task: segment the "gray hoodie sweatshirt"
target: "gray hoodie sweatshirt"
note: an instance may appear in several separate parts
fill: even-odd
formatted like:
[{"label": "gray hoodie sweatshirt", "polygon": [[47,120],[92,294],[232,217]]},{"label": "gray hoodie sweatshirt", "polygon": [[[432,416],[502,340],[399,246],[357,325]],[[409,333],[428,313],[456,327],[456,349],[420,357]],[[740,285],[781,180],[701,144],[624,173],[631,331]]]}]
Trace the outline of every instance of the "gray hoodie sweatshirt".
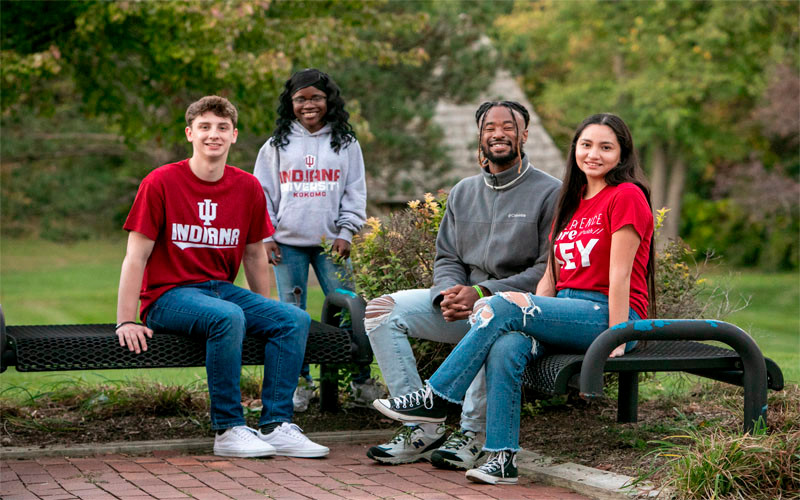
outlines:
[{"label": "gray hoodie sweatshirt", "polygon": [[479,175],[463,179],[450,191],[445,212],[437,235],[433,282],[430,297],[435,308],[441,300],[440,292],[454,285],[480,285],[495,293],[501,291],[535,292],[536,287],[545,270],[549,247],[549,236],[554,210],[561,185],[560,181],[530,165],[527,156],[523,156],[521,174],[517,173],[517,166],[495,175],[485,170]]},{"label": "gray hoodie sweatshirt", "polygon": [[331,146],[331,129],[328,124],[315,133],[309,133],[299,122],[293,121],[288,139],[290,143],[280,150],[272,145],[271,139],[266,142],[259,152],[253,173],[260,181],[266,196],[268,213],[276,231],[271,239],[281,244],[296,246],[319,246],[323,238],[332,243],[337,237],[350,242],[353,235],[361,229],[366,219],[366,189],[364,163],[359,143],[355,140],[335,153]]}]

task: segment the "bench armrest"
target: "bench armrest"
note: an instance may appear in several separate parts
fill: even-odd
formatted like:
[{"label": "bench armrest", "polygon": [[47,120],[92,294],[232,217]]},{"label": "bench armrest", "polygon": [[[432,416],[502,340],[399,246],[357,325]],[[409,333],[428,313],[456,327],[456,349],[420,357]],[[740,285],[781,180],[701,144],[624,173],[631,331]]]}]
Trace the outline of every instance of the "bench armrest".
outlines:
[{"label": "bench armrest", "polygon": [[350,291],[338,288],[333,292],[328,294],[323,305],[321,316],[322,322],[333,326],[339,326],[341,320],[335,316],[344,309],[349,311],[351,320],[353,351],[353,361],[357,363],[371,363],[373,355],[371,347],[365,331],[364,320],[366,303],[361,297]]},{"label": "bench armrest", "polygon": [[[585,354],[580,373],[580,396],[586,399],[603,397],[603,371],[609,355],[618,346],[629,341],[637,340],[678,341],[718,341],[726,344],[736,351],[742,360],[744,383],[745,387],[767,388],[767,372],[764,357],[754,340],[744,331],[732,324],[714,320],[660,319],[631,321],[614,326],[601,333],[593,342]],[[754,402],[753,410],[760,414],[762,408],[766,406],[766,389],[764,389],[764,401]]]}]

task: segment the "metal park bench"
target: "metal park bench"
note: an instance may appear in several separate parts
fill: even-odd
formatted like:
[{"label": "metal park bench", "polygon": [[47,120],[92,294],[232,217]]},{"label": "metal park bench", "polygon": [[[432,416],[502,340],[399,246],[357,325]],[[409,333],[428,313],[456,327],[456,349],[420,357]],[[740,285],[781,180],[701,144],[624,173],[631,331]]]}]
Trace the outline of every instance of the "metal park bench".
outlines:
[{"label": "metal park bench", "polygon": [[[589,400],[603,397],[603,372],[617,372],[619,377],[617,422],[636,422],[638,411],[638,375],[642,372],[684,372],[744,387],[744,414],[743,427],[745,431],[752,431],[761,418],[766,425],[767,401],[767,389],[781,390],[784,384],[782,371],[771,359],[764,358],[759,348],[749,335],[732,324],[711,320],[660,319],[631,321],[607,330],[595,339],[585,355],[569,354],[546,355],[530,364],[523,375],[523,384],[540,392],[553,395],[565,394],[570,386],[574,386],[577,378],[581,397]],[[641,345],[619,358],[607,358],[615,347],[631,340],[638,340]],[[731,349],[703,343],[697,341],[716,341],[729,345]]]},{"label": "metal park bench", "polygon": [[[19,372],[179,367],[205,366],[205,342],[182,334],[168,331],[156,331],[148,343],[148,351],[136,354],[120,346],[112,324],[6,326],[3,314],[0,308],[0,372],[14,365]],[[339,311],[348,309],[354,317],[364,318],[364,302],[353,294],[337,293],[327,296],[322,312],[322,322],[312,321],[307,342],[305,360],[308,364],[320,364],[320,402],[322,410],[335,411],[338,407],[338,366],[347,363],[371,363],[372,352],[361,321],[354,321],[352,330],[339,328]],[[246,336],[243,347],[242,365],[264,365],[264,343],[260,340]]]},{"label": "metal park bench", "polygon": [[[594,341],[585,355],[571,354],[549,354],[531,363],[523,374],[523,384],[539,392],[552,395],[565,394],[570,386],[578,386],[582,397],[592,400],[603,396],[603,372],[619,373],[618,422],[636,422],[638,410],[638,375],[642,372],[685,372],[744,387],[744,429],[751,432],[761,419],[766,424],[767,389],[780,390],[784,385],[782,371],[772,360],[765,358],[752,338],[738,327],[721,321],[701,320],[660,319],[632,321],[607,330]],[[205,344],[172,332],[158,332],[148,341],[149,351],[136,355],[120,347],[112,325],[3,326],[0,341],[2,364],[0,371],[13,364],[20,371],[33,371],[184,366],[203,366]],[[353,294],[332,293],[327,297],[322,313],[322,323],[312,322],[305,361],[321,365],[321,407],[326,410],[336,410],[338,402],[338,364],[352,362],[372,362],[372,353],[363,325],[365,302]],[[245,338],[243,364],[263,365],[263,345],[253,339]],[[622,357],[609,360],[608,356],[616,346],[632,340],[640,340],[640,346]],[[336,314],[343,309],[350,310],[353,331],[339,329]],[[728,345],[731,349],[703,343],[697,341],[716,341]]]}]

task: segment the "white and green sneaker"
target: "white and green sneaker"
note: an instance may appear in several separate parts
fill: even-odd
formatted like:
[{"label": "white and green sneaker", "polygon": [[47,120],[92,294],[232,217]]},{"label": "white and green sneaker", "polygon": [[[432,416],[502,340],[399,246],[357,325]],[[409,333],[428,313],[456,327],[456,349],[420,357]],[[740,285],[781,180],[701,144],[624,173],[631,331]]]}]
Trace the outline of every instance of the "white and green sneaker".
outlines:
[{"label": "white and green sneaker", "polygon": [[300,377],[292,399],[294,412],[298,413],[306,411],[311,401],[317,397],[317,390],[318,388],[313,381],[305,379],[304,377]]},{"label": "white and green sneaker", "polygon": [[466,478],[473,482],[491,484],[514,484],[518,482],[518,471],[516,463],[516,452],[509,450],[505,450],[497,452],[492,452],[488,459],[484,464],[477,468],[471,469],[466,472]]},{"label": "white and green sneaker", "polygon": [[486,454],[482,449],[483,443],[478,440],[475,432],[468,430],[455,430],[450,435],[441,447],[433,452],[431,456],[431,462],[435,467],[439,468],[455,470],[466,470],[474,468]]},{"label": "white and green sneaker", "polygon": [[430,460],[431,454],[445,442],[445,425],[437,426],[434,435],[426,434],[422,428],[417,425],[411,426],[403,425],[388,443],[371,447],[367,452],[368,457],[382,464],[398,464],[411,463],[423,460]]}]

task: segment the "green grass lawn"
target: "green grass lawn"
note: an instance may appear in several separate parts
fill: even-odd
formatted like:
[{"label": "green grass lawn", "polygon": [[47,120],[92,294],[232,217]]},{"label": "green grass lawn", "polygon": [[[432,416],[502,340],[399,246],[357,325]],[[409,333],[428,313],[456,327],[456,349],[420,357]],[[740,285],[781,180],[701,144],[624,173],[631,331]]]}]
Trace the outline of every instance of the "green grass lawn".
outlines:
[{"label": "green grass lawn", "polygon": [[[34,240],[3,238],[0,249],[0,298],[7,325],[32,324],[113,323],[115,319],[116,297],[120,266],[125,250],[125,239],[101,240],[65,244]],[[749,308],[725,318],[752,334],[764,353],[780,365],[788,382],[800,383],[800,275],[796,273],[770,274],[746,271],[730,275],[719,273],[707,277],[711,283],[718,284],[727,281],[735,300],[739,295],[751,298]],[[40,391],[53,384],[91,382],[148,377],[165,383],[184,384],[205,379],[204,368],[176,368],[145,370],[109,370],[85,372],[19,373],[12,368],[0,375],[0,392],[11,390]],[[319,319],[324,298],[319,287],[309,289],[308,310],[313,318]],[[236,283],[244,285],[243,272]]]},{"label": "green grass lawn", "polygon": [[723,284],[727,282],[737,296],[731,296],[732,302],[741,298],[748,298],[750,302],[744,310],[732,314],[724,319],[748,332],[755,339],[765,356],[769,357],[780,366],[787,382],[800,383],[800,273],[760,273],[752,271],[738,271],[732,274],[711,275],[707,278],[713,284]]},{"label": "green grass lawn", "polygon": [[[69,244],[32,240],[3,238],[0,248],[0,302],[7,325],[41,324],[115,323],[117,289],[121,263],[125,253],[126,239],[119,239],[86,241]],[[135,379],[146,377],[170,384],[183,385],[205,380],[205,368],[175,368],[140,370],[100,370],[90,371],[21,373],[12,368],[0,375],[0,394],[27,393],[35,394],[53,386],[65,383],[97,383]],[[319,287],[309,289],[308,309],[313,319],[319,319],[324,297]],[[243,271],[237,279],[237,285],[246,286]],[[247,370],[258,370],[248,366]]]}]

